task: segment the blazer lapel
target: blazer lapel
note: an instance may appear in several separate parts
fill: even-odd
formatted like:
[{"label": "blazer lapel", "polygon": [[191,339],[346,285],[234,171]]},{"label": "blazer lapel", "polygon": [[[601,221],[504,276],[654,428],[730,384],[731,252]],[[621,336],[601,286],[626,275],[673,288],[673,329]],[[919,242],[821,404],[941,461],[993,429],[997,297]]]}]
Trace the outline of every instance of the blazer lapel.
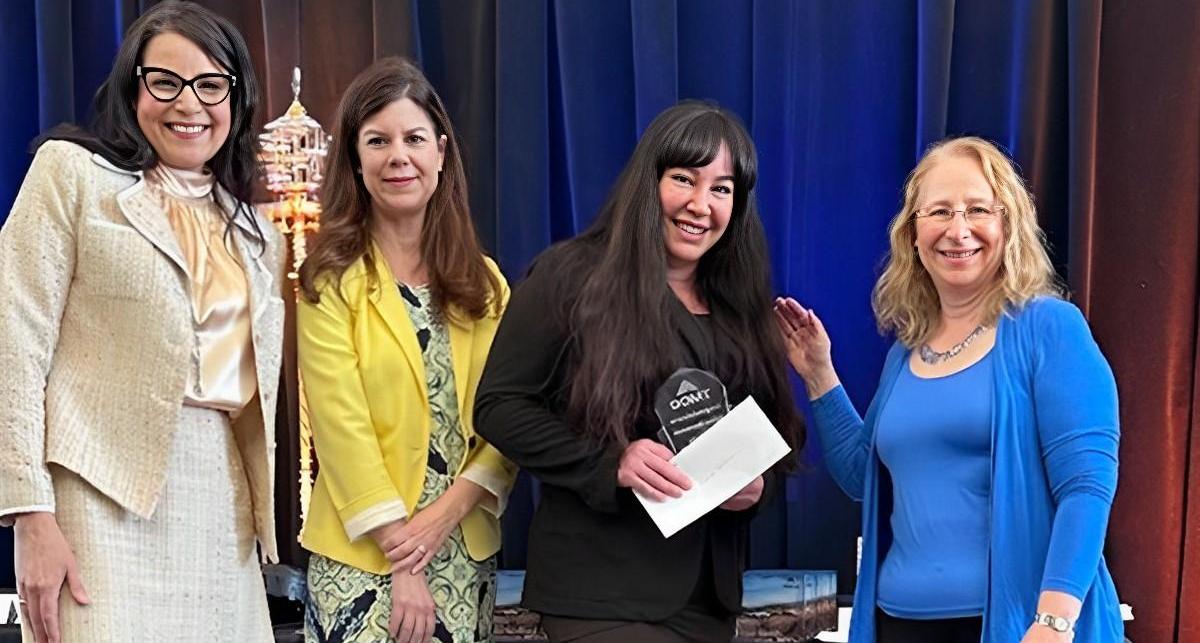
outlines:
[{"label": "blazer lapel", "polygon": [[[268,255],[267,250],[258,239],[261,235],[265,240],[266,232],[254,230],[244,216],[233,216],[234,232],[231,236],[239,256],[247,282],[251,320],[258,319],[264,308],[274,299],[282,296],[282,292],[276,292],[274,288],[274,279],[270,267],[266,265],[264,257]],[[238,202],[219,185],[215,187],[218,201],[227,213],[236,213]]]},{"label": "blazer lapel", "polygon": [[[444,315],[445,323],[448,329],[450,349],[452,359],[458,408],[460,414],[464,412],[471,365],[473,336],[475,323],[470,321],[460,323],[452,319],[448,315]],[[460,422],[460,427],[465,427],[466,423]]]},{"label": "blazer lapel", "polygon": [[424,367],[421,350],[416,335],[416,331],[400,297],[395,280],[380,250],[372,244],[372,253],[377,274],[380,282],[378,291],[368,295],[368,299],[378,312],[401,349],[402,354],[409,365],[422,392],[422,399],[426,399]]},{"label": "blazer lapel", "polygon": [[[229,238],[240,261],[247,286],[248,306],[259,396],[268,396],[272,402],[277,394],[279,365],[282,360],[284,309],[281,291],[277,289],[273,272],[266,259],[272,255],[244,217],[235,217],[234,231]],[[275,407],[272,403],[260,404],[266,444],[274,444],[275,419],[268,416],[268,409]],[[225,212],[236,213],[237,201],[218,185],[216,195]],[[265,239],[266,231],[258,231]]]},{"label": "blazer lapel", "polygon": [[163,204],[149,194],[145,189],[144,179],[139,176],[139,182],[117,194],[118,206],[132,227],[140,233],[153,245],[170,259],[185,276],[190,274],[177,240],[163,211]]}]

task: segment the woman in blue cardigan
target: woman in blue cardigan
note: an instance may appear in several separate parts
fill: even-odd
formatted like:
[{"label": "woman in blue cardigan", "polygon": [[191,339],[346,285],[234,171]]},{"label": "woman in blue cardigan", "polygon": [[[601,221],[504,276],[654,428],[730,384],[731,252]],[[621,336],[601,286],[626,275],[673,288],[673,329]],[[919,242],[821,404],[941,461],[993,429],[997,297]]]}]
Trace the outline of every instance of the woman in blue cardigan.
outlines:
[{"label": "woman in blue cardigan", "polygon": [[1118,407],[1114,377],[1079,310],[1061,299],[1030,194],[1009,159],[988,141],[966,136],[932,146],[906,181],[903,207],[890,226],[890,255],[872,296],[880,331],[897,336],[864,421],[854,409],[833,368],[828,336],[817,316],[791,299],[778,299],[775,310],[793,365],[806,384],[829,470],[847,494],[863,503],[863,550],[850,633],[851,642],[877,642],[1112,643],[1124,640],[1116,591],[1101,553],[1117,479]]}]

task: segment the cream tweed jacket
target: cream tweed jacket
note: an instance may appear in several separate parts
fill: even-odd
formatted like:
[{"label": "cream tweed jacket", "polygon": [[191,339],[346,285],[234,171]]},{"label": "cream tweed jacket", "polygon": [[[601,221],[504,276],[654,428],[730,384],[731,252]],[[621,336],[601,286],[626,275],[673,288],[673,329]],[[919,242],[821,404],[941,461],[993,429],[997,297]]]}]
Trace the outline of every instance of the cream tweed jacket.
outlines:
[{"label": "cream tweed jacket", "polygon": [[[54,510],[54,494],[48,464],[53,462],[74,472],[128,511],[146,519],[152,518],[165,481],[168,456],[192,363],[193,327],[185,262],[161,205],[146,192],[143,173],[122,170],[74,143],[51,141],[41,145],[0,235],[0,517],[29,510]],[[251,325],[259,394],[233,423],[252,497],[255,527],[264,560],[278,559],[274,531],[274,426],[281,357],[284,309],[281,284],[283,245],[274,226],[260,216],[257,223],[269,242],[261,253],[247,223],[239,219],[234,235],[249,287]],[[228,209],[237,202],[218,187],[218,197]]]}]

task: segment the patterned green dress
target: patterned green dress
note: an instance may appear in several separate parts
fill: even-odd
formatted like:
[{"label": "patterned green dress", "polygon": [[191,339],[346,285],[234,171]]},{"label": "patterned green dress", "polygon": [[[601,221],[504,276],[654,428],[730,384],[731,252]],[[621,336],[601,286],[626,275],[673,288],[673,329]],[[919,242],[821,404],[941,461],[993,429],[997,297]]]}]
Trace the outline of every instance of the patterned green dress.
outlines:
[{"label": "patterned green dress", "polygon": [[[424,484],[416,509],[424,509],[449,488],[467,447],[461,431],[448,333],[442,319],[433,309],[429,287],[412,287],[398,283],[399,290],[415,329],[422,352],[432,420],[428,459]],[[388,641],[387,629],[391,602],[390,576],[372,574],[315,554],[310,559],[308,579],[310,598],[306,612],[305,639],[311,643],[350,643]],[[491,643],[496,589],[496,563],[494,557],[480,563],[469,557],[460,527],[455,527],[426,570],[429,589],[436,606],[437,626],[432,640],[441,643]]]}]

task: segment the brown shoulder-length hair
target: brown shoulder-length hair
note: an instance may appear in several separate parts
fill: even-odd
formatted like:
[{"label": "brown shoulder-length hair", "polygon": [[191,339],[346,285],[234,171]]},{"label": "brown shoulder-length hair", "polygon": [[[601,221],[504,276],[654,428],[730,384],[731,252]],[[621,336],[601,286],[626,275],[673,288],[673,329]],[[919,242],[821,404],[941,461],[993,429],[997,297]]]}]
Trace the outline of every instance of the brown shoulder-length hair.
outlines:
[{"label": "brown shoulder-length hair", "polygon": [[1004,245],[1001,264],[984,313],[984,323],[991,325],[1008,309],[1019,308],[1037,296],[1061,297],[1063,292],[1048,255],[1045,235],[1039,226],[1033,198],[1015,165],[995,144],[978,137],[966,136],[944,140],[931,146],[908,177],[904,187],[904,203],[889,227],[890,249],[884,269],[874,288],[872,302],[878,326],[882,333],[894,332],[900,342],[911,349],[925,341],[935,329],[940,315],[940,301],[932,280],[913,248],[915,239],[914,218],[922,182],[932,167],[945,157],[966,156],[978,160],[986,179],[997,199],[1006,209],[1003,217]]},{"label": "brown shoulder-length hair", "polygon": [[428,204],[422,231],[421,250],[430,279],[430,287],[435,309],[451,316],[460,313],[474,320],[499,312],[501,287],[498,279],[486,263],[470,214],[466,179],[459,143],[441,99],[420,70],[413,63],[398,57],[387,57],[373,63],[353,80],[339,103],[322,194],[323,210],[320,229],[299,275],[303,297],[316,304],[322,279],[329,276],[335,284],[355,261],[364,259],[369,278],[378,286],[371,241],[371,197],[356,169],[361,165],[356,146],[358,134],[364,121],[391,103],[407,97],[426,112],[435,127],[437,137],[446,136],[443,168],[436,188]]}]

